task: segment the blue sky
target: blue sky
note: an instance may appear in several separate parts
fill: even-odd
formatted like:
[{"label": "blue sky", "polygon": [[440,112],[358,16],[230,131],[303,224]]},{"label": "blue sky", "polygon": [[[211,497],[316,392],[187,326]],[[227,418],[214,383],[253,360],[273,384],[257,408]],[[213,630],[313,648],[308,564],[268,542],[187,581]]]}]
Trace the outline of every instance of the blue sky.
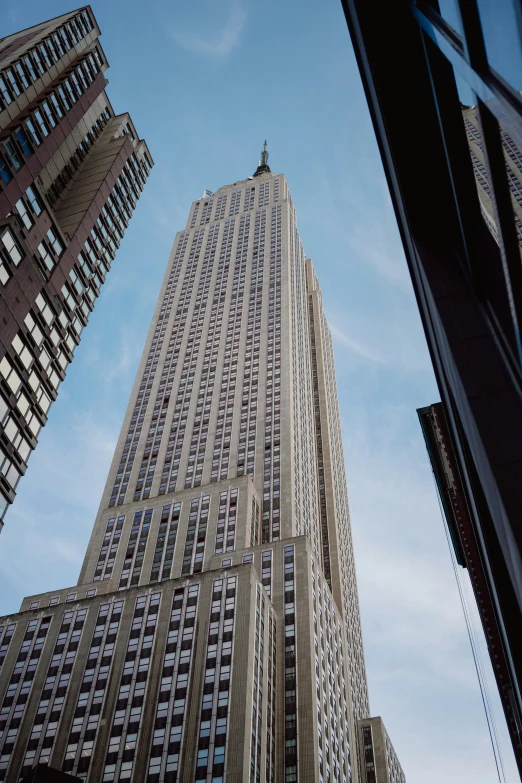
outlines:
[{"label": "blue sky", "polygon": [[[491,783],[496,774],[463,617],[416,410],[439,399],[348,31],[338,0],[148,0],[95,0],[92,6],[102,32],[101,43],[110,63],[108,92],[116,112],[129,111],[140,134],[146,138],[156,164],[36,450],[0,540],[0,614],[16,611],[24,595],[75,585],[174,235],[184,227],[190,204],[205,188],[214,189],[254,173],[263,140],[268,139],[272,170],[286,174],[297,211],[302,241],[318,272],[334,340],[372,713],[383,716],[410,783]],[[67,1],[4,0],[4,35],[72,9]],[[507,780],[517,780],[508,742],[503,742]],[[505,741],[501,713],[497,721]]]}]

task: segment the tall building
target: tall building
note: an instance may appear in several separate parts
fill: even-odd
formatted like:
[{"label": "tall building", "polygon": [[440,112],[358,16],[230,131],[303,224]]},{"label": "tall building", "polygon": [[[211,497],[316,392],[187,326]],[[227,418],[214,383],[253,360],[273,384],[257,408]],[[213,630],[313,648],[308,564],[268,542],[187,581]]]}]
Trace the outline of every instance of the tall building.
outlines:
[{"label": "tall building", "polygon": [[89,6],[2,38],[0,42],[0,526],[8,506],[13,501],[18,484],[58,390],[148,176],[152,163],[145,142],[140,141],[128,114],[115,115],[105,92],[107,61],[98,41],[100,32]]},{"label": "tall building", "polygon": [[[359,772],[358,720],[369,718],[368,700],[331,339],[313,266],[304,254],[285,177],[270,172],[266,147],[254,176],[205,195],[191,206],[186,228],[177,233],[77,587],[26,598],[19,614],[1,620],[0,731],[0,780],[16,780],[39,762],[91,781],[254,783],[373,782],[364,764]],[[395,782],[384,766],[378,782]]]},{"label": "tall building", "polygon": [[[522,533],[522,271],[520,245],[522,222],[522,21],[520,4],[505,0],[493,4],[472,0],[384,3],[377,9],[362,0],[342,0],[373,122],[441,398],[446,439],[453,454],[478,559],[495,632],[495,646],[504,664],[502,697],[520,774],[522,769]],[[500,659],[491,658],[494,669]]]}]

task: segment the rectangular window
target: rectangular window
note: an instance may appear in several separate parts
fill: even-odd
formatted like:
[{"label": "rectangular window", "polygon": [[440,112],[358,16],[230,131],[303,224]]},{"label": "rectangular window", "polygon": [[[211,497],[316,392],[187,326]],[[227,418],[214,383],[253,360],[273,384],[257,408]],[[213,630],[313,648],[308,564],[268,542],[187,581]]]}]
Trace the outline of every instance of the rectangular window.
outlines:
[{"label": "rectangular window", "polygon": [[41,136],[38,130],[36,125],[31,118],[27,118],[25,122],[27,130],[32,141],[36,146],[40,145],[42,140]]},{"label": "rectangular window", "polygon": [[4,149],[6,157],[11,167],[17,171],[21,168],[23,162],[19,153],[12,141],[8,141],[4,143]]},{"label": "rectangular window", "polygon": [[33,226],[34,222],[31,215],[22,199],[20,199],[16,202],[15,207],[26,229],[30,230]]},{"label": "rectangular window", "polygon": [[48,136],[50,131],[47,126],[47,124],[41,111],[38,108],[34,113],[34,118],[36,122],[38,129],[39,133],[44,137]]},{"label": "rectangular window", "polygon": [[3,247],[9,258],[16,266],[19,264],[22,258],[22,254],[12,233],[8,228],[1,234],[1,240]]},{"label": "rectangular window", "polygon": [[29,186],[26,191],[26,194],[29,200],[30,205],[34,213],[38,216],[41,214],[43,208],[42,207],[40,199],[34,187],[35,186]]},{"label": "rectangular window", "polygon": [[57,235],[54,229],[49,229],[47,232],[47,237],[49,241],[52,248],[58,257],[61,255],[64,249],[63,244]]},{"label": "rectangular window", "polygon": [[8,105],[13,101],[13,97],[9,88],[7,82],[1,74],[0,76],[0,91],[1,97],[4,103]]},{"label": "rectangular window", "polygon": [[18,141],[26,157],[30,157],[33,153],[33,150],[29,140],[28,136],[23,128],[18,128],[15,132]]},{"label": "rectangular window", "polygon": [[55,267],[55,262],[53,258],[46,245],[42,241],[38,246],[38,250],[41,258],[48,270],[50,271]]},{"label": "rectangular window", "polygon": [[0,153],[0,177],[5,184],[9,183],[12,179],[12,175],[9,167],[4,157]]}]

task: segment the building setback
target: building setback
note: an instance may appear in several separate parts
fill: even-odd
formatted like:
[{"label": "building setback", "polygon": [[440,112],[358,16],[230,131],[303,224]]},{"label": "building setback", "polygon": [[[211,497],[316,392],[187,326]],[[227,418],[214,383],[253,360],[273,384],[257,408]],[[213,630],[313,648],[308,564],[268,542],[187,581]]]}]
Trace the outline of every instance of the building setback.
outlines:
[{"label": "building setback", "polygon": [[[0,780],[15,779],[39,762],[95,783],[126,780],[169,783],[194,781],[287,783],[328,781],[372,783],[364,765],[359,773],[358,721],[369,717],[369,710],[331,338],[314,269],[303,250],[285,177],[270,172],[266,147],[255,175],[193,202],[185,229],[176,236],[77,587],[25,599],[20,614],[2,619],[0,693]],[[378,782],[391,780],[384,766]]]},{"label": "building setback", "polygon": [[359,740],[361,749],[363,781],[367,783],[405,783],[405,776],[381,717],[360,719],[358,723]]},{"label": "building setback", "polygon": [[26,470],[28,459],[49,411],[132,214],[152,164],[145,142],[140,141],[128,114],[115,116],[105,92],[107,61],[98,41],[100,32],[89,6],[0,39],[0,529],[8,505],[14,501],[17,483]]}]

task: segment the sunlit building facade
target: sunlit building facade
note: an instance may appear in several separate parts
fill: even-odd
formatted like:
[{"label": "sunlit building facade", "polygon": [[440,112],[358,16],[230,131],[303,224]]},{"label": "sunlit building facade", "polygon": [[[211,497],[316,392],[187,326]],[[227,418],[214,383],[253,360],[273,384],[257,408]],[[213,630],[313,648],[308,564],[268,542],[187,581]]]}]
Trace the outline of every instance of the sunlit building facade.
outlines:
[{"label": "sunlit building facade", "polygon": [[0,678],[0,780],[17,779],[38,763],[93,781],[272,783],[368,781],[360,769],[358,723],[369,711],[332,346],[315,271],[303,251],[286,178],[270,172],[266,147],[255,175],[193,202],[185,229],[176,236],[77,587],[27,598],[18,614],[1,620],[0,659],[4,657]]},{"label": "sunlit building facade", "polygon": [[153,163],[144,142],[140,141],[128,114],[115,115],[105,92],[107,61],[98,41],[100,32],[89,6],[0,39],[0,337],[0,526],[37,440],[107,274]]}]

